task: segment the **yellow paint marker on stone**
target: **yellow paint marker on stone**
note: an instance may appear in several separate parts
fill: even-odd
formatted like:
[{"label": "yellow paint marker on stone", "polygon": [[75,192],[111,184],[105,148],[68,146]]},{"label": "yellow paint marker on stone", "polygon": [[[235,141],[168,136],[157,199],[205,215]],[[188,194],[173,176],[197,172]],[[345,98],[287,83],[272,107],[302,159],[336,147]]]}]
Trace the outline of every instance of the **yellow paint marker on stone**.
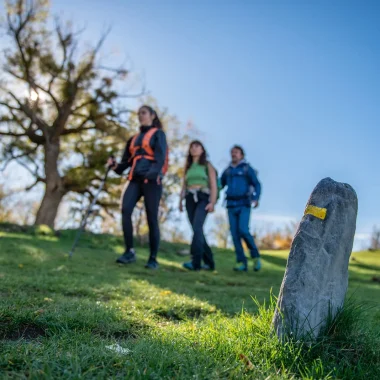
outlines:
[{"label": "yellow paint marker on stone", "polygon": [[326,208],[321,208],[316,206],[310,205],[308,205],[305,210],[304,215],[312,215],[322,220],[323,220],[326,218],[327,210]]}]

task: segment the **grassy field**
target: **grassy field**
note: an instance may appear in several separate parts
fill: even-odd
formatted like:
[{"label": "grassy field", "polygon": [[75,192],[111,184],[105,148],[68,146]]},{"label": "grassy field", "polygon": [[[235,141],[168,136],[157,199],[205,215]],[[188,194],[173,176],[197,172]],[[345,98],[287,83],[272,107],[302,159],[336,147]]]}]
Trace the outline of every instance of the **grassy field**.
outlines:
[{"label": "grassy field", "polygon": [[354,254],[350,266],[349,293],[356,304],[365,303],[364,307],[347,310],[344,316],[333,327],[328,335],[311,347],[298,342],[281,345],[271,332],[270,325],[273,309],[269,293],[278,294],[286,263],[287,252],[263,252],[263,271],[238,274],[233,272],[234,257],[231,251],[216,250],[217,273],[188,273],[181,269],[182,258],[176,255],[177,246],[163,243],[160,255],[160,270],[154,272],[143,269],[147,254],[147,249],[138,249],[138,263],[127,267],[118,266],[114,261],[123,250],[122,241],[119,237],[85,234],[72,260],[67,255],[74,236],[74,231],[64,231],[60,237],[37,235],[30,233],[0,232],[0,374],[5,378],[57,379],[101,378],[156,379],[234,379],[249,378],[253,379],[332,378],[375,379],[380,377],[380,283],[372,281],[373,276],[380,276],[380,253],[363,252]]}]

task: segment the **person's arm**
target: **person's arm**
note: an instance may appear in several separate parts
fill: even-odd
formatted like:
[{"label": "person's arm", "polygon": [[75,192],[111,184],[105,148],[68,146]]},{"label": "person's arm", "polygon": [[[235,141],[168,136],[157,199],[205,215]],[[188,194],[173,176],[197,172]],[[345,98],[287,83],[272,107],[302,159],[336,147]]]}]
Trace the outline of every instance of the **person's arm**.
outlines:
[{"label": "person's arm", "polygon": [[261,185],[258,179],[254,170],[250,165],[248,168],[248,175],[249,185],[252,185],[255,189],[255,193],[253,197],[253,201],[257,203],[259,201],[261,193]]},{"label": "person's arm", "polygon": [[182,182],[180,197],[182,201],[185,197],[186,189],[186,172],[185,170],[183,175]]},{"label": "person's arm", "polygon": [[150,168],[147,174],[146,173],[146,178],[152,180],[158,179],[160,173],[165,163],[166,158],[167,146],[167,142],[165,133],[162,130],[158,130],[154,135],[155,141],[153,146],[154,152],[155,162],[152,163]]},{"label": "person's arm", "polygon": [[210,203],[206,206],[206,210],[210,212],[214,212],[214,207],[216,203],[217,199],[217,189],[216,172],[213,166],[209,163],[208,164],[208,173],[210,188]]},{"label": "person's arm", "polygon": [[118,174],[121,175],[127,168],[131,166],[131,162],[130,147],[132,139],[133,138],[130,138],[127,143],[120,163],[116,165],[116,167],[112,169]]},{"label": "person's arm", "polygon": [[185,197],[186,191],[186,168],[185,168],[182,180],[182,184],[181,189],[180,198],[179,209],[181,213],[183,210],[183,201]]},{"label": "person's arm", "polygon": [[222,173],[221,180],[221,185],[223,189],[227,184],[227,170],[226,170]]}]

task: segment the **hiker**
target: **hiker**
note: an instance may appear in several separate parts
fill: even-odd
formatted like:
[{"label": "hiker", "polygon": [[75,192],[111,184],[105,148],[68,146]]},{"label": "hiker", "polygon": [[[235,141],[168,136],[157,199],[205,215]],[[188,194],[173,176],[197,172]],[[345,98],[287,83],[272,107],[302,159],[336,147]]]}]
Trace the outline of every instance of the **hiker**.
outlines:
[{"label": "hiker", "polygon": [[[192,261],[184,263],[183,267],[188,270],[195,271],[202,269],[211,271],[215,269],[215,265],[212,251],[207,242],[204,235],[203,228],[207,215],[213,212],[217,198],[217,172],[208,160],[206,151],[203,145],[200,141],[193,141],[190,145],[187,157],[179,207],[181,213],[183,210],[183,200],[185,199],[188,217],[194,234],[191,245],[191,251]],[[204,264],[200,265],[203,259]]]},{"label": "hiker", "polygon": [[221,187],[227,187],[226,194],[226,202],[228,213],[231,234],[235,248],[237,264],[234,268],[235,271],[247,271],[248,268],[247,261],[242,244],[243,239],[250,250],[250,254],[254,261],[254,271],[261,270],[260,254],[252,236],[249,231],[249,224],[251,211],[251,207],[258,208],[261,190],[261,186],[258,180],[254,169],[249,165],[245,159],[245,153],[241,146],[235,145],[231,150],[231,162],[229,166],[223,173],[221,179]]},{"label": "hiker", "polygon": [[128,141],[121,161],[118,165],[111,157],[108,161],[108,163],[116,173],[120,175],[128,168],[130,169],[128,178],[130,182],[123,196],[122,203],[122,222],[125,244],[125,253],[115,261],[121,264],[130,264],[136,262],[136,254],[134,249],[133,238],[132,213],[138,201],[143,197],[148,221],[149,231],[150,256],[144,268],[153,269],[158,269],[157,255],[159,247],[160,237],[160,233],[158,221],[158,215],[159,205],[162,193],[162,178],[167,170],[168,151],[166,137],[161,123],[154,109],[144,104],[138,111],[138,116],[140,124],[140,132]]}]

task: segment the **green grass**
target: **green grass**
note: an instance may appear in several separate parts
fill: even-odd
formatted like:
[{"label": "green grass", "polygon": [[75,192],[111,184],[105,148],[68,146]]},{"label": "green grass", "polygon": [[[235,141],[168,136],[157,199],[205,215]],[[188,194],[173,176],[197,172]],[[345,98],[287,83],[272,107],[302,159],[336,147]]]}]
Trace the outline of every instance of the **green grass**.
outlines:
[{"label": "green grass", "polygon": [[[270,291],[277,296],[286,264],[287,252],[263,252],[263,270],[257,274],[253,272],[238,274],[231,271],[234,261],[232,251],[216,250],[217,273],[188,273],[181,269],[182,258],[175,254],[177,246],[163,243],[160,255],[161,269],[155,272],[144,270],[143,265],[147,257],[147,249],[138,249],[138,263],[128,267],[115,265],[115,259],[123,250],[121,237],[85,234],[71,261],[67,255],[74,236],[74,231],[65,231],[60,238],[33,234],[29,232],[0,232],[0,374],[5,378],[57,379],[101,378],[156,379],[236,379],[249,378],[253,379],[332,378],[373,379],[380,377],[380,283],[371,280],[380,273],[380,253],[353,253],[355,260],[351,262],[349,293],[351,300],[338,318],[330,323],[324,336],[311,346],[291,341],[280,344],[270,329],[274,306]],[[118,353],[106,348],[116,343],[131,352]]]}]

